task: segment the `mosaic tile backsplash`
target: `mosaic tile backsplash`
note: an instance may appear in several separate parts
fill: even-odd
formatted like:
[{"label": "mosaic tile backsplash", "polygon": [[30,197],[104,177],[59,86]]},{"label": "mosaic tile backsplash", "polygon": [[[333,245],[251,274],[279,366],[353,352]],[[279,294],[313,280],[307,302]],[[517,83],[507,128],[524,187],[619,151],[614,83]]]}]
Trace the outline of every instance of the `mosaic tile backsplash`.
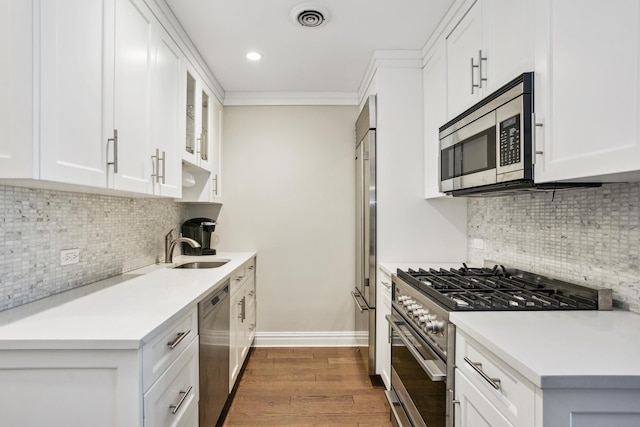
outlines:
[{"label": "mosaic tile backsplash", "polygon": [[[486,260],[494,260],[510,266],[593,287],[613,288],[614,306],[640,313],[640,183],[627,184],[607,184],[599,188],[564,190],[553,194],[549,192],[509,196],[468,199],[468,259],[475,264],[481,264]],[[474,239],[484,239],[484,250],[474,248]]]},{"label": "mosaic tile backsplash", "polygon": [[[178,227],[187,216],[185,206],[166,199],[140,199],[44,190],[0,185],[0,310],[18,306],[51,295],[75,288],[152,264],[164,258],[164,235],[172,228]],[[60,267],[60,250],[76,248],[80,251],[80,263]]]}]

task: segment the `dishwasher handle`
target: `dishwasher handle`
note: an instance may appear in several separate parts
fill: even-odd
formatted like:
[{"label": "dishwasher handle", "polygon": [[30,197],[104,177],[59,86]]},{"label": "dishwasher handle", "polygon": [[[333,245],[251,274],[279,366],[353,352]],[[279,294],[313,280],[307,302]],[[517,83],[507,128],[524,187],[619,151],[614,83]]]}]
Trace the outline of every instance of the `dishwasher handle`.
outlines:
[{"label": "dishwasher handle", "polygon": [[227,297],[228,299],[229,291],[229,284],[227,283],[221,290],[212,295],[207,296],[200,304],[200,319],[205,319],[220,306]]}]

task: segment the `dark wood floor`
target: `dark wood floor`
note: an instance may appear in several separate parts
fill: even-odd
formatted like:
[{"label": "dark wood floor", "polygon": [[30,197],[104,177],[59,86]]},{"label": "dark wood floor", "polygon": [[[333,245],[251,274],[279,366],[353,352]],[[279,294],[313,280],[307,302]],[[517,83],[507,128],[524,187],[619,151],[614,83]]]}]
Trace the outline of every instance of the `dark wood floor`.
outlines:
[{"label": "dark wood floor", "polygon": [[382,388],[372,386],[356,348],[256,348],[250,356],[223,426],[309,426],[372,427],[391,426],[389,418],[389,406]]}]

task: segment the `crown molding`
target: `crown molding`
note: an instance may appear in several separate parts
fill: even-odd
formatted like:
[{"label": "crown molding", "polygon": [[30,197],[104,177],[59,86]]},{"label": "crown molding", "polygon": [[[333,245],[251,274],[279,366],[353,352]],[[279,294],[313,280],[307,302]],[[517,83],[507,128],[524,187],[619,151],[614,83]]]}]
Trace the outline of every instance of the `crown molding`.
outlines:
[{"label": "crown molding", "polygon": [[376,50],[373,54],[368,66],[366,72],[358,90],[358,100],[361,101],[367,96],[370,87],[375,76],[376,70],[382,68],[422,68],[423,63],[421,50]]},{"label": "crown molding", "polygon": [[328,106],[343,105],[358,105],[358,95],[354,92],[250,92],[238,91],[236,92],[226,91],[223,106],[309,106],[324,105]]}]

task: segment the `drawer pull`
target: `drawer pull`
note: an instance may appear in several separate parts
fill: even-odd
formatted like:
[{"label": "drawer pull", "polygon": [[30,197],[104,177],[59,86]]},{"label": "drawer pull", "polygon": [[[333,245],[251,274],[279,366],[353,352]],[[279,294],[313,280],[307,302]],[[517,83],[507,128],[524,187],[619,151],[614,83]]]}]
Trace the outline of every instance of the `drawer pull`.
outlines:
[{"label": "drawer pull", "polygon": [[194,386],[189,386],[187,390],[185,391],[180,391],[180,394],[182,394],[182,396],[179,402],[175,405],[171,405],[168,407],[172,410],[171,411],[172,414],[176,414],[185,401],[187,396],[191,391],[193,387]]},{"label": "drawer pull", "polygon": [[180,344],[180,342],[192,331],[188,330],[185,332],[179,332],[174,340],[167,343],[167,345],[171,348],[169,349],[173,349]]},{"label": "drawer pull", "polygon": [[243,276],[239,276],[235,278],[236,281],[240,281],[245,277]]},{"label": "drawer pull", "polygon": [[468,357],[464,357],[464,361],[468,363],[480,376],[484,379],[496,390],[500,390],[500,379],[494,378],[490,378],[482,369],[482,364],[480,363],[471,361]]}]

